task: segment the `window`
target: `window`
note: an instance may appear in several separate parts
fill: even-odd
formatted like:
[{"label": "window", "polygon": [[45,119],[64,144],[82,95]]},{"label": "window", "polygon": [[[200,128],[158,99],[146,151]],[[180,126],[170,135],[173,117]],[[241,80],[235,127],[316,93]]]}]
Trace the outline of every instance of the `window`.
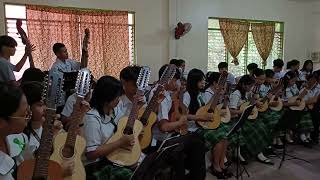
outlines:
[{"label": "window", "polygon": [[[15,56],[11,57],[10,62],[14,64],[16,64],[21,59],[24,54],[24,50],[25,46],[22,43],[22,42],[17,33],[16,24],[16,20],[21,18],[22,22],[22,27],[27,34],[28,34],[27,29],[26,8],[24,5],[5,4],[5,18],[6,30],[6,34],[12,37],[17,41],[18,45],[16,49],[16,51]],[[129,51],[130,55],[129,58],[130,64],[132,64],[136,63],[135,52],[135,15],[132,11],[128,13],[129,40]],[[23,67],[20,71],[21,72],[14,72],[16,77],[16,79],[20,79],[23,73],[26,69],[30,67],[29,61],[27,59],[27,61]],[[81,46],[81,44],[79,44],[79,49]],[[82,39],[81,41],[78,43],[82,43]]]},{"label": "window", "polygon": [[[272,68],[272,60],[279,58],[283,59],[283,47],[284,27],[284,23],[280,22],[275,22],[276,28],[274,40],[272,50],[269,57],[268,56],[267,65],[264,67],[262,64],[262,60],[257,50],[253,37],[251,30],[251,25],[250,27],[247,41],[238,56],[239,61],[239,65],[237,67],[231,62],[233,58],[227,50],[225,46],[222,34],[220,29],[219,22],[219,18],[209,18],[208,21],[208,71],[217,71],[217,67],[220,62],[229,62],[229,71],[233,73],[236,77],[245,74],[246,74],[246,66],[251,63],[255,63],[259,65],[260,68]],[[264,21],[259,21],[247,20],[250,22],[262,22]]]}]

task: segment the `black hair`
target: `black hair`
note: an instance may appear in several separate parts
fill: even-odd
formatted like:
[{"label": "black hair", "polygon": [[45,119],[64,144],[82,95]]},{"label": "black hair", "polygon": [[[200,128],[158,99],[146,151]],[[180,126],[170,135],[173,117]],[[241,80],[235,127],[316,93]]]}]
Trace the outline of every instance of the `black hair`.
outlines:
[{"label": "black hair", "polygon": [[292,71],[288,71],[284,76],[283,79],[284,91],[285,93],[285,89],[288,87],[289,83],[290,80],[297,77],[297,73]]},{"label": "black hair", "polygon": [[190,115],[191,114],[195,114],[196,112],[199,108],[201,106],[198,101],[197,98],[201,90],[198,87],[198,83],[205,78],[205,76],[203,72],[201,70],[197,69],[192,69],[188,74],[187,79],[187,83],[186,88],[189,94],[191,99],[189,107],[188,106]]},{"label": "black hair", "polygon": [[241,99],[245,99],[246,91],[245,93],[244,86],[247,85],[251,85],[255,83],[255,81],[253,77],[249,75],[245,75],[241,77],[236,87],[236,90],[239,90],[241,94]]},{"label": "black hair", "polygon": [[307,71],[306,67],[309,63],[310,65],[311,63],[312,67],[311,71],[309,71],[310,75],[313,71],[313,63],[312,60],[306,60],[304,63],[302,68],[301,71]]},{"label": "black hair", "polygon": [[177,66],[177,61],[179,60],[175,59],[171,59],[169,63],[169,64],[173,64]]},{"label": "black hair", "polygon": [[273,61],[273,67],[276,67],[283,68],[284,64],[283,60],[281,59],[277,59]]},{"label": "black hair", "polygon": [[[158,73],[159,81],[162,76],[165,70],[168,66],[168,64],[163,65],[159,70]],[[181,78],[181,73],[178,68],[176,68],[176,72],[173,78],[177,79],[177,80]]]},{"label": "black hair", "polygon": [[247,69],[249,72],[254,70],[254,69],[258,68],[258,65],[255,63],[251,63],[247,65]]},{"label": "black hair", "polygon": [[253,70],[253,76],[257,77],[263,75],[265,75],[265,73],[262,69],[258,68],[257,68]]},{"label": "black hair", "polygon": [[228,68],[228,63],[226,62],[221,62],[218,64],[218,68],[219,70],[223,68]]},{"label": "black hair", "polygon": [[142,67],[141,66],[137,66],[136,65],[132,66],[128,66],[121,70],[120,75],[120,79],[123,80],[128,81],[132,81],[136,82],[138,78],[140,71]]},{"label": "black hair", "polygon": [[27,101],[30,106],[42,100],[42,95],[44,87],[43,83],[42,82],[32,81],[28,81],[30,82],[26,82],[20,86],[25,95],[27,99]]},{"label": "black hair", "polygon": [[98,113],[99,111],[100,116],[105,117],[105,114],[103,109],[105,104],[108,103],[112,102],[114,99],[122,95],[122,88],[121,84],[119,80],[111,76],[109,76],[105,75],[107,76],[102,76],[97,82],[95,89],[93,90],[92,97],[90,101],[90,106],[93,108],[97,109]]},{"label": "black hair", "polygon": [[9,120],[9,116],[10,116],[18,110],[23,93],[21,89],[13,85],[6,83],[0,82],[0,97],[1,101],[0,106],[0,118],[4,119],[5,120]]},{"label": "black hair", "polygon": [[178,59],[177,62],[177,66],[183,66],[181,65],[185,63],[185,60],[182,59]]},{"label": "black hair", "polygon": [[316,72],[314,72],[306,76],[306,80],[308,81],[313,78],[315,78],[318,82],[320,77],[319,74]]},{"label": "black hair", "polygon": [[54,54],[57,54],[60,50],[62,48],[66,46],[62,43],[55,43],[53,46],[53,50]]},{"label": "black hair", "polygon": [[0,53],[2,52],[2,48],[6,46],[7,47],[12,47],[12,48],[17,46],[17,43],[15,39],[7,35],[2,35],[4,36],[0,36]]},{"label": "black hair", "polygon": [[295,66],[301,63],[297,60],[295,59],[291,61],[291,66]]},{"label": "black hair", "polygon": [[269,69],[266,69],[265,72],[266,77],[269,78],[273,78],[275,74],[273,70]]},{"label": "black hair", "polygon": [[220,77],[220,73],[218,72],[208,72],[206,75],[206,84],[205,89],[209,88],[212,84],[213,86],[214,81],[215,82],[217,83]]},{"label": "black hair", "polygon": [[28,68],[23,74],[21,80],[21,84],[25,83],[26,82],[32,81],[43,82],[46,75],[44,75],[46,74],[39,69],[37,68]]},{"label": "black hair", "polygon": [[[44,89],[43,83],[34,81],[28,81],[21,85],[21,89],[22,89],[27,99],[29,106],[31,106],[36,103],[41,101],[42,99],[43,88]],[[27,125],[24,130],[23,132],[30,138],[32,127],[32,120],[28,121]]]}]

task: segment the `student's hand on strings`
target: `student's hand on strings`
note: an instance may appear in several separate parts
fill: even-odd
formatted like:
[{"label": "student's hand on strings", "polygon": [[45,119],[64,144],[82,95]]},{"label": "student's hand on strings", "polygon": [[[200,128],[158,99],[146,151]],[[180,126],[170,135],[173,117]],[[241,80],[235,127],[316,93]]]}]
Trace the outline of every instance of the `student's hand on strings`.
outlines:
[{"label": "student's hand on strings", "polygon": [[164,91],[161,91],[158,96],[157,103],[160,104],[165,98]]},{"label": "student's hand on strings", "polygon": [[56,114],[54,122],[53,130],[53,134],[56,135],[61,131],[62,128],[63,130],[63,126],[60,120],[60,115],[58,114]]},{"label": "student's hand on strings", "polygon": [[63,177],[71,176],[74,172],[75,164],[74,160],[70,159],[68,160],[64,160],[61,164],[61,165],[63,172]]},{"label": "student's hand on strings", "polygon": [[134,99],[135,97],[138,101],[138,109],[140,109],[145,103],[144,95],[142,94],[138,95],[137,93],[135,96],[134,94]]},{"label": "student's hand on strings", "polygon": [[213,121],[214,120],[213,115],[213,113],[208,113],[205,115],[198,115],[197,118],[198,121],[206,122],[207,121]]},{"label": "student's hand on strings", "polygon": [[125,149],[131,150],[133,145],[134,145],[135,141],[134,140],[134,136],[133,134],[129,135],[124,134],[120,139],[121,147]]}]

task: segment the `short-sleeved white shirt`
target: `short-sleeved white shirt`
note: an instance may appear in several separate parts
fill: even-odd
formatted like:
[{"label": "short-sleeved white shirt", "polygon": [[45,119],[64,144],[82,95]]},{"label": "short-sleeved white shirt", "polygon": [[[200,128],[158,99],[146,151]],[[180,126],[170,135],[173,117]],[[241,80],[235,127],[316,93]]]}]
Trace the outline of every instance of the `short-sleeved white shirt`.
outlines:
[{"label": "short-sleeved white shirt", "polygon": [[2,57],[0,57],[0,82],[5,82],[14,81],[16,80],[13,72],[15,68],[15,65],[11,64],[8,60]]},{"label": "short-sleeved white shirt", "polygon": [[74,94],[70,95],[67,100],[64,107],[62,112],[61,113],[62,115],[66,117],[70,117],[73,111],[73,107],[76,102],[77,96],[75,92]]},{"label": "short-sleeved white shirt", "polygon": [[239,90],[234,91],[232,94],[231,92],[230,99],[229,108],[232,109],[239,109],[240,107],[246,100],[247,99],[249,99],[250,95],[250,93],[246,93],[246,98],[246,99],[243,99],[241,98],[241,94]]},{"label": "short-sleeved white shirt", "polygon": [[59,60],[61,59],[56,59],[56,60],[53,64],[51,68],[51,70],[55,71],[56,72],[71,72],[80,70],[80,62],[74,61],[76,60],[66,59],[65,61]]}]

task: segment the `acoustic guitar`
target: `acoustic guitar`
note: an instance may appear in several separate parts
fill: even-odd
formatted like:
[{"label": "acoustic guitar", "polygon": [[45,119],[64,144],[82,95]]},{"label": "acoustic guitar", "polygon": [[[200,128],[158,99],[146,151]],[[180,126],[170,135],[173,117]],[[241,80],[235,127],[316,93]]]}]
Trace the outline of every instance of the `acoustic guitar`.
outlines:
[{"label": "acoustic guitar", "polygon": [[[18,33],[19,34],[23,44],[27,46],[31,47],[31,44],[29,40],[25,31],[23,30],[22,25],[22,20],[20,19],[19,18],[16,22],[16,26]],[[35,67],[32,54],[30,51],[30,55],[29,53],[28,55],[30,66],[31,68]]]},{"label": "acoustic guitar", "polygon": [[258,112],[264,112],[268,110],[269,106],[269,96],[267,95],[272,94],[270,95],[274,96],[274,94],[278,93],[283,87],[283,82],[284,81],[280,80],[276,87],[273,88],[267,92],[267,94],[264,98],[260,98],[259,101],[260,102],[263,104],[259,107],[258,108]]},{"label": "acoustic guitar", "polygon": [[59,73],[54,72],[50,71],[47,78],[47,87],[43,93],[43,100],[47,106],[45,122],[43,124],[43,129],[40,142],[40,145],[36,154],[35,159],[23,161],[21,165],[18,168],[17,180],[43,179],[51,179],[58,180],[62,179],[62,168],[57,162],[49,160],[52,148],[54,119],[56,115],[56,106],[59,101],[61,97],[62,87],[63,80]]},{"label": "acoustic guitar", "polygon": [[[51,160],[55,161],[61,164],[65,161],[71,159],[75,162],[74,172],[72,176],[66,177],[63,179],[72,180],[77,180],[86,179],[86,173],[84,167],[82,163],[81,158],[86,146],[86,142],[84,138],[78,135],[77,136],[77,131],[83,117],[79,109],[74,109],[70,120],[74,121],[73,122],[70,127],[67,133],[60,133],[55,137],[54,142],[54,151],[51,156]],[[89,69],[83,68],[78,72],[78,76],[75,89],[76,89],[77,101],[78,105],[90,91],[90,83],[91,75]]]},{"label": "acoustic guitar", "polygon": [[270,109],[274,111],[281,111],[283,107],[283,102],[281,98],[277,96],[273,95],[271,98],[269,103],[271,103],[276,102],[277,104],[277,106],[269,106]]},{"label": "acoustic guitar", "polygon": [[222,115],[221,116],[221,122],[225,123],[229,123],[231,119],[231,114],[230,110],[228,106],[228,102],[229,100],[228,96],[225,96],[224,101],[223,99],[223,103],[219,104],[217,107]]},{"label": "acoustic guitar", "polygon": [[[141,149],[138,136],[141,132],[143,128],[143,124],[138,120],[138,99],[134,97],[132,108],[129,117],[124,117],[119,120],[117,132],[105,143],[107,144],[112,143],[120,139],[124,134],[129,135],[133,134],[135,142],[131,149],[124,148],[120,148],[111,153],[106,156],[107,159],[112,162],[118,164],[122,166],[131,166],[135,164],[139,160],[141,153]],[[139,95],[143,95],[144,91],[148,84],[150,76],[150,68],[146,66],[141,68],[136,84],[138,88],[136,94]]]},{"label": "acoustic guitar", "polygon": [[228,73],[226,71],[222,73],[221,74],[218,81],[218,92],[216,92],[207,105],[204,106],[199,108],[196,113],[196,116],[207,116],[209,112],[210,113],[213,113],[213,117],[212,121],[204,122],[197,122],[199,125],[205,129],[215,129],[219,126],[221,122],[220,109],[216,107],[220,98],[220,92],[219,90],[224,88],[225,84],[227,80]]},{"label": "acoustic guitar", "polygon": [[143,108],[140,108],[138,117],[139,119],[142,123],[144,127],[143,126],[143,131],[144,132],[139,135],[139,140],[141,148],[141,149],[145,149],[146,148],[150,145],[152,138],[152,128],[156,121],[157,116],[154,112],[156,107],[158,107],[158,101],[159,95],[164,89],[164,85],[168,83],[172,79],[176,72],[176,66],[172,64],[170,64],[165,70],[162,76],[158,82],[157,81],[157,86],[154,92],[153,91],[153,95],[146,108],[142,107]]},{"label": "acoustic guitar", "polygon": [[[252,93],[253,93],[249,101],[246,102],[241,105],[240,108],[240,109],[243,113],[244,111],[248,106],[253,105],[256,101],[258,99],[256,95],[257,95],[258,91],[259,91],[260,85],[255,85],[253,88]],[[258,117],[258,110],[256,106],[255,106],[252,111],[248,118],[248,119],[253,121],[254,120]]]}]

